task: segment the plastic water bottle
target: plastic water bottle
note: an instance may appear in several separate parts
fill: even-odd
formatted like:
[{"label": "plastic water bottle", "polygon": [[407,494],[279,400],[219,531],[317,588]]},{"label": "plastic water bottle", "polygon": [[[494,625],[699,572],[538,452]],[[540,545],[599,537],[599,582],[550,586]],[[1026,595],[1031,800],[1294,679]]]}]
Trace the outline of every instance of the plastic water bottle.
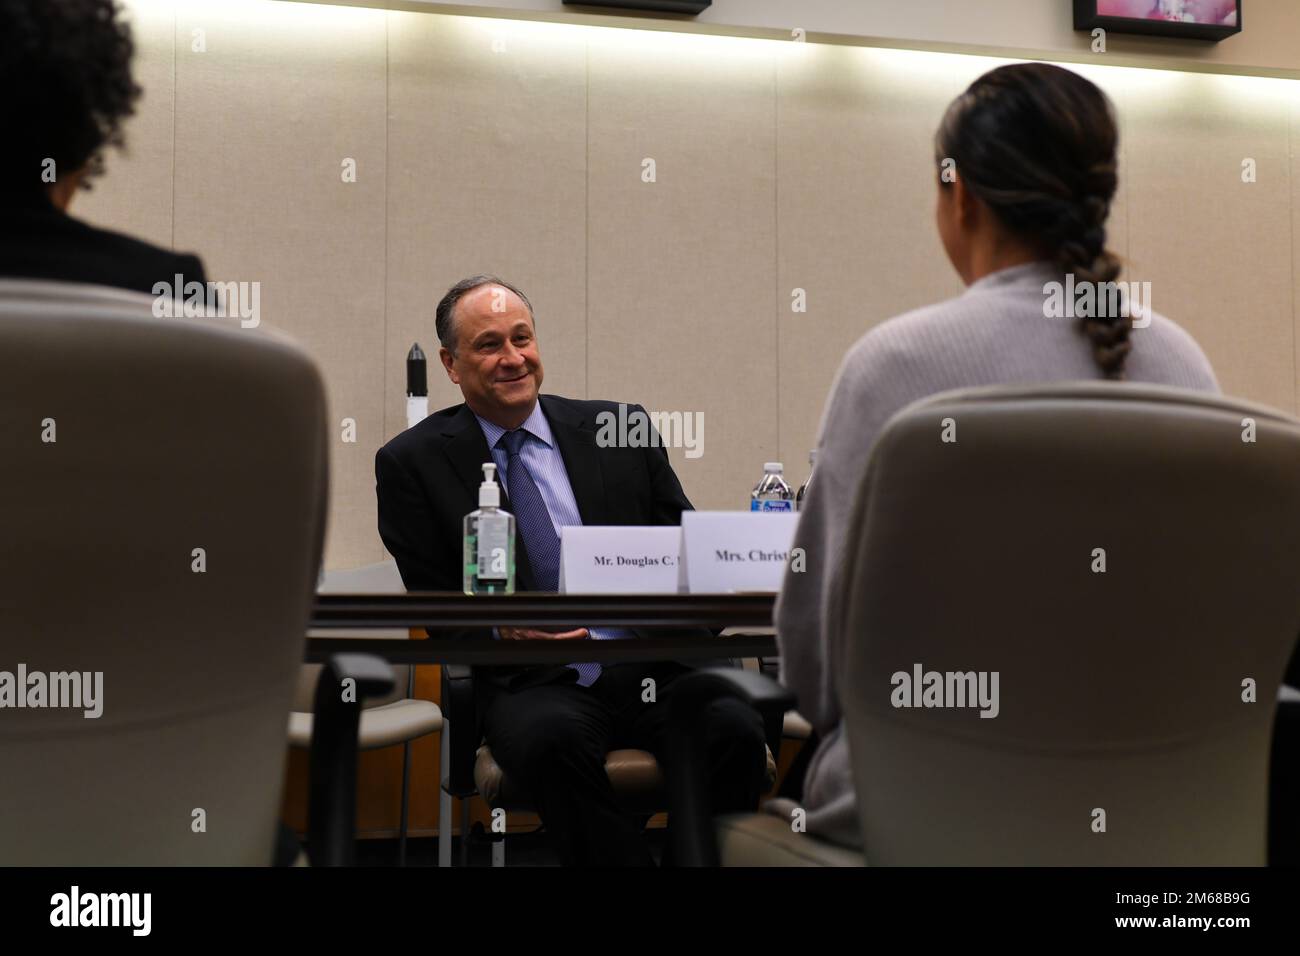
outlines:
[{"label": "plastic water bottle", "polygon": [[815,472],[817,453],[815,449],[809,453],[809,460],[810,470],[808,476],[798,490],[795,499],[795,511],[801,511]]},{"label": "plastic water bottle", "polygon": [[751,512],[788,511],[793,511],[793,491],[783,478],[783,464],[779,462],[767,462],[764,466],[764,476],[751,493]]}]

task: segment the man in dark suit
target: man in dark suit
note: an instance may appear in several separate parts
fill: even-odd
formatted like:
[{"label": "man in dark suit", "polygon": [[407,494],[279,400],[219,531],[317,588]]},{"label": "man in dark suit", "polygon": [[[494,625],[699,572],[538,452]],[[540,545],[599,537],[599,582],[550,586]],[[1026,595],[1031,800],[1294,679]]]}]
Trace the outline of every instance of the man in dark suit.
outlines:
[{"label": "man in dark suit", "polygon": [[93,227],[66,214],[72,199],[101,170],[103,149],[122,143],[121,124],[131,114],[140,91],[131,78],[132,39],[115,0],[0,0],[0,127],[5,133],[5,146],[0,152],[0,277],[85,282],[154,294],[157,283],[165,283],[171,295],[180,297],[187,282],[206,282],[202,265],[196,256],[177,254],[118,233]]},{"label": "man in dark suit", "polygon": [[[495,461],[504,482],[502,507],[517,517],[517,581],[521,590],[556,591],[559,557],[559,528],[565,525],[678,525],[682,511],[691,507],[662,447],[603,447],[596,442],[596,416],[617,404],[540,395],[543,373],[531,306],[523,293],[497,277],[475,276],[454,285],[438,306],[436,322],[442,362],[451,381],[459,385],[466,402],[437,412],[380,448],[376,460],[379,531],[409,590],[459,591],[462,587],[462,521],[476,507],[483,463]],[[605,770],[605,753],[620,746],[650,750],[671,773],[663,739],[673,681],[689,668],[674,662],[604,665],[581,663],[583,642],[631,636],[618,628],[581,628],[556,633],[537,629],[504,628],[465,634],[478,639],[547,639],[573,642],[574,665],[481,670],[479,715],[484,735],[501,768],[532,797],[566,864],[650,865],[654,862],[636,826],[618,807]],[[760,716],[738,700],[720,701],[706,714],[715,811],[754,809],[765,771],[764,736]],[[643,701],[643,680],[655,681],[655,702]]]}]

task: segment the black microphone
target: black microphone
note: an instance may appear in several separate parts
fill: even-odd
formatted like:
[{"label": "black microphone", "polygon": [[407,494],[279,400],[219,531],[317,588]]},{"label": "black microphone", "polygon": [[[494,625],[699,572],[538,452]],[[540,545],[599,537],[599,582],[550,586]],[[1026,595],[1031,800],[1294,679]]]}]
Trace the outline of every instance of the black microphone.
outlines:
[{"label": "black microphone", "polygon": [[408,428],[413,427],[428,416],[427,366],[426,357],[416,342],[411,348],[406,359],[407,381],[407,418]]},{"label": "black microphone", "polygon": [[406,359],[407,383],[407,397],[427,397],[427,366],[426,357],[417,342],[413,344]]}]

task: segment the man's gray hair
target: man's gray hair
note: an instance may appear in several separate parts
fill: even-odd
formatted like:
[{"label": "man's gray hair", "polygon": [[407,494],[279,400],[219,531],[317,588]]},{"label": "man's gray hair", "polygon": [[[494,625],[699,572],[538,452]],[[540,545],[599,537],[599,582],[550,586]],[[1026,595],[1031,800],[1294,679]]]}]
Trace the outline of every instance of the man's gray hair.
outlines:
[{"label": "man's gray hair", "polygon": [[460,280],[449,289],[437,305],[435,316],[436,332],[441,345],[454,354],[456,350],[456,332],[454,318],[455,309],[460,300],[471,291],[485,285],[498,285],[512,292],[519,297],[528,309],[530,317],[535,325],[535,316],[530,302],[525,294],[515,286],[497,276],[488,274],[479,274]]}]

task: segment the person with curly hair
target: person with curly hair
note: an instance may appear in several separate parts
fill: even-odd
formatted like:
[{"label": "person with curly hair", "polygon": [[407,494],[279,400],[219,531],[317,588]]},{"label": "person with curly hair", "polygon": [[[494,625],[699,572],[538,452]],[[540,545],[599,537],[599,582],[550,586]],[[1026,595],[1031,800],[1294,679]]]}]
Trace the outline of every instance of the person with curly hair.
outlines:
[{"label": "person with curly hair", "polygon": [[[131,115],[141,91],[131,76],[132,37],[117,0],[0,0],[0,121],[6,139],[0,150],[0,279],[11,278],[82,282],[154,294],[155,283],[166,283],[178,296],[187,282],[207,283],[201,261],[194,255],[178,254],[118,233],[93,227],[66,214],[75,193],[102,173],[104,150],[123,146],[122,122]],[[281,822],[275,847],[268,847],[268,863],[291,864],[301,850],[292,831]]]},{"label": "person with curly hair", "polygon": [[150,293],[158,282],[206,282],[201,261],[194,255],[177,254],[121,234],[94,227],[67,214],[74,195],[103,172],[105,149],[124,146],[122,126],[141,92],[131,76],[132,36],[117,0],[0,0],[0,125],[6,141],[0,152],[0,277],[85,282]]}]

